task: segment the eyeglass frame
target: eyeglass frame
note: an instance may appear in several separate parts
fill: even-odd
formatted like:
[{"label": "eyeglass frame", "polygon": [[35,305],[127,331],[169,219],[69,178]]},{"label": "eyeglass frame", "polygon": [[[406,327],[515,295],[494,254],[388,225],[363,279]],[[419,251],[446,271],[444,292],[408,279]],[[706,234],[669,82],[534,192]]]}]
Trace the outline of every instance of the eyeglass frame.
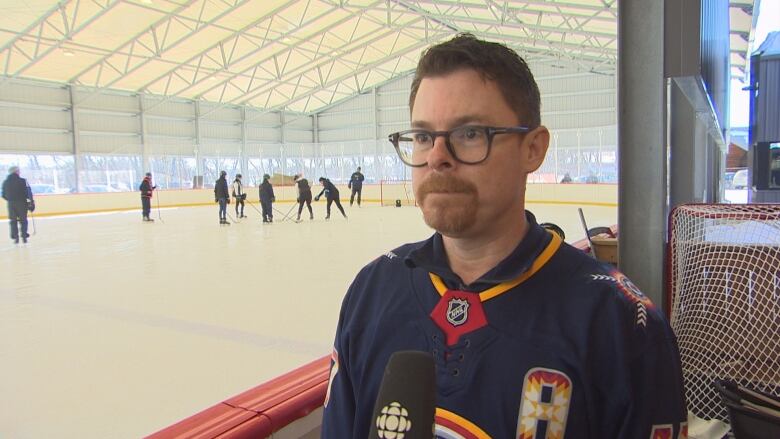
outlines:
[{"label": "eyeglass frame", "polygon": [[[406,162],[403,157],[400,151],[399,141],[401,136],[410,133],[425,133],[432,137],[431,144],[432,149],[437,137],[444,137],[447,149],[451,156],[459,163],[469,165],[476,165],[482,163],[489,157],[491,150],[494,136],[498,134],[526,134],[533,130],[527,126],[495,127],[476,125],[464,125],[451,130],[441,131],[433,131],[422,129],[411,129],[389,134],[388,139],[393,145],[398,156],[405,165],[412,167],[422,167],[427,165],[429,161],[417,165]],[[450,135],[455,131],[464,129],[465,128],[483,129],[488,138],[487,151],[484,158],[475,162],[470,162],[460,159],[455,152],[450,140]]]}]

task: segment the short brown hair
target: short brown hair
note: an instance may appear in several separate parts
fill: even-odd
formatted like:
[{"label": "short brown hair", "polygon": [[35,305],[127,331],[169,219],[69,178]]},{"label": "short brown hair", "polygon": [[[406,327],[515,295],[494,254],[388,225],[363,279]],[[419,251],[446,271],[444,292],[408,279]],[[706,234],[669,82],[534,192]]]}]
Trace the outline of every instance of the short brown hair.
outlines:
[{"label": "short brown hair", "polygon": [[485,79],[495,81],[509,106],[514,110],[521,122],[533,129],[541,125],[540,110],[540,94],[534,78],[526,62],[513,50],[502,44],[480,40],[471,34],[463,33],[450,40],[428,48],[423,54],[418,64],[412,84],[409,106],[412,110],[418,89],[423,78],[444,75],[463,69],[474,69]]}]

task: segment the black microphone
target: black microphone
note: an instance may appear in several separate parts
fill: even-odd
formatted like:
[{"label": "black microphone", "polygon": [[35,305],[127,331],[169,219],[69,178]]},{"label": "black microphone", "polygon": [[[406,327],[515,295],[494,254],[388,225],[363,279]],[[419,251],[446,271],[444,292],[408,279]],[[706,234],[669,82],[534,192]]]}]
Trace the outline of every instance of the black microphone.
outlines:
[{"label": "black microphone", "polygon": [[434,432],[434,420],[436,393],[434,358],[429,353],[418,351],[400,351],[394,353],[387,364],[372,415],[372,425],[368,439],[432,439]]}]

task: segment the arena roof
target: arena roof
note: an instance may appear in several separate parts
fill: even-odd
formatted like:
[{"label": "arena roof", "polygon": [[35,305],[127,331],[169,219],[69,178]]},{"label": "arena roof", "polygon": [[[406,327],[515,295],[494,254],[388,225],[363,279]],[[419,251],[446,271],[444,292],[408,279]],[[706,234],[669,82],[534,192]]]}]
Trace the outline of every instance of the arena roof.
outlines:
[{"label": "arena roof", "polygon": [[[6,84],[9,78],[30,78],[94,88],[120,90],[238,105],[312,113],[413,70],[423,48],[461,32],[470,32],[482,38],[504,42],[532,61],[541,60],[596,73],[615,74],[617,51],[617,0],[535,0],[518,1],[476,0],[27,0],[0,6],[0,67]],[[744,75],[752,28],[753,0],[732,0],[731,5],[732,75]]]}]

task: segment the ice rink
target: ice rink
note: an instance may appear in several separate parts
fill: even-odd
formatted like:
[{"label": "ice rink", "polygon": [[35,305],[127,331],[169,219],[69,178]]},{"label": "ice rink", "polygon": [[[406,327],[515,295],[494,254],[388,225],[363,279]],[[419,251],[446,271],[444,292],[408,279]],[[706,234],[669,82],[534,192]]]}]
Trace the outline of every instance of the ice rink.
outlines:
[{"label": "ice rink", "polygon": [[[372,259],[405,242],[424,239],[432,233],[415,207],[347,207],[348,221],[335,210],[330,221],[324,221],[324,202],[315,203],[315,220],[298,224],[288,221],[262,225],[259,213],[247,204],[246,219],[230,226],[219,226],[216,206],[160,210],[163,222],[142,223],[139,211],[35,219],[37,231],[27,246],[14,246],[8,237],[4,219],[0,247],[0,359],[0,438],[137,438],[156,431],[234,395],[314,359],[329,354],[342,298],[356,272]],[[565,230],[569,243],[584,237],[575,205],[527,205],[540,222],[553,221]],[[617,223],[617,208],[585,206],[584,210],[590,227]],[[275,207],[285,213],[292,204],[277,203]]]}]

